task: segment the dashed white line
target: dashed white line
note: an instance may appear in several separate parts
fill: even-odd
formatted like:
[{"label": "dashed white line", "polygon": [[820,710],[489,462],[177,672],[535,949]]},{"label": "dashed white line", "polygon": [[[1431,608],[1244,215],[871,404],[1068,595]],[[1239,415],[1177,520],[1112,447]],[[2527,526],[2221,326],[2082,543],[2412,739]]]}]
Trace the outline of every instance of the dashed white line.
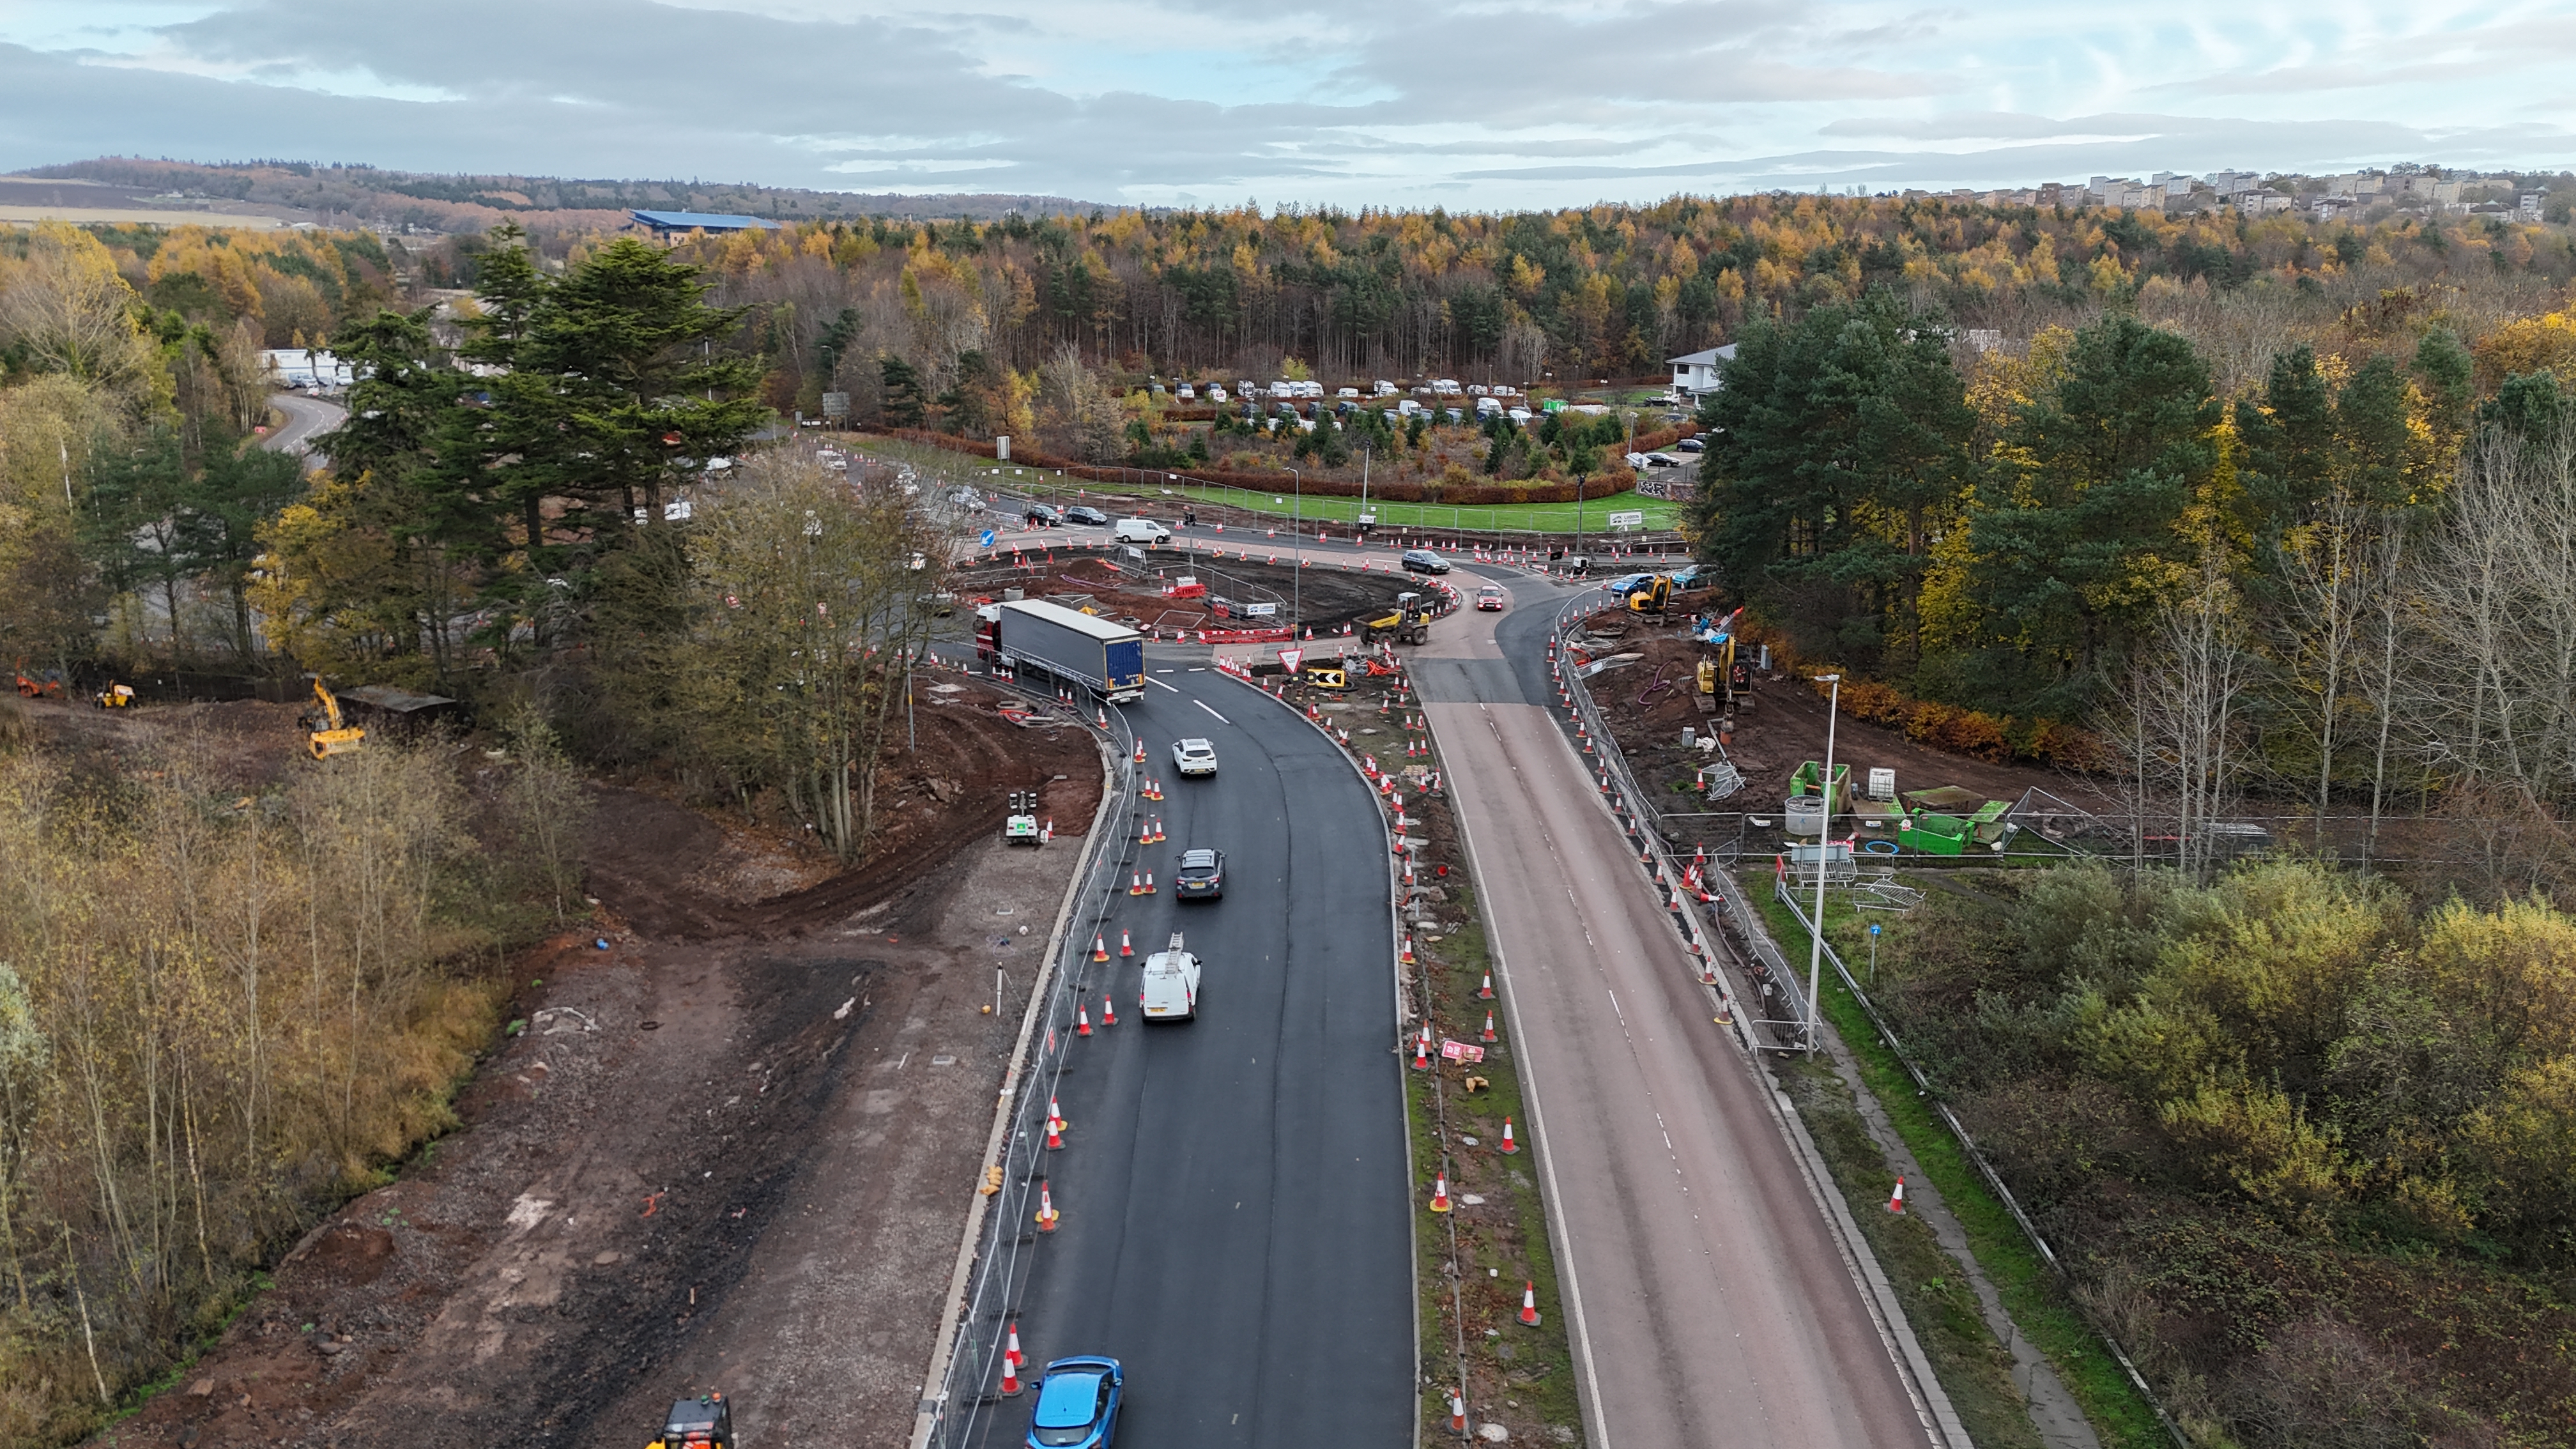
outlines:
[{"label": "dashed white line", "polygon": [[1222,723],[1230,725],[1231,721],[1203,701],[1193,700],[1192,702]]},{"label": "dashed white line", "polygon": [[1143,677],[1146,683],[1177,693],[1181,692],[1177,688],[1150,676]]}]

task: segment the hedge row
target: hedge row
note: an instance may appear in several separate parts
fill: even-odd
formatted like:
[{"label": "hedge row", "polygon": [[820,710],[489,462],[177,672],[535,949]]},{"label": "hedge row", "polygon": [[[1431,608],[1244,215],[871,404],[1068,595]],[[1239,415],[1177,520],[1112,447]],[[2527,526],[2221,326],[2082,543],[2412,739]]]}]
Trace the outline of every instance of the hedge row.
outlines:
[{"label": "hedge row", "polygon": [[1909,739],[1925,746],[1997,762],[2032,760],[2084,771],[2097,768],[2105,757],[2101,740],[2088,732],[2052,719],[2024,719],[1915,699],[1888,684],[1863,680],[1844,683],[1840,693],[1840,709],[1851,717],[1901,730]]},{"label": "hedge row", "polygon": [[[1483,483],[1451,475],[1440,479],[1412,482],[1370,481],[1366,496],[1389,502],[1471,506],[1576,502],[1576,482]],[[1234,487],[1254,492],[1283,493],[1298,485],[1288,471],[1260,472],[1199,468],[1186,472],[1083,464],[1015,445],[1012,463],[1100,482],[1135,485],[1137,472],[1167,472],[1193,485]],[[994,443],[924,430],[897,428],[876,431],[910,442],[988,459],[997,455]],[[1635,473],[1621,465],[1583,480],[1580,493],[1587,502],[1625,493],[1635,486]],[[1298,491],[1325,496],[1362,497],[1359,480],[1307,477]]]}]

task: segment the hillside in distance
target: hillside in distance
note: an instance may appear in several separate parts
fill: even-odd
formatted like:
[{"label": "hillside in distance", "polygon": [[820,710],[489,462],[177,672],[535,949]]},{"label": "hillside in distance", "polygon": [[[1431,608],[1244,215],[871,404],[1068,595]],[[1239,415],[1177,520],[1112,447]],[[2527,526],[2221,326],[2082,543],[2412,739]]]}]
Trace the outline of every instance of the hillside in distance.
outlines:
[{"label": "hillside in distance", "polygon": [[862,194],[691,180],[594,180],[508,175],[450,175],[274,160],[212,164],[134,157],[104,157],[21,170],[18,177],[88,181],[119,188],[121,206],[150,206],[157,199],[178,208],[210,198],[258,209],[286,220],[449,233],[473,233],[510,219],[534,232],[583,231],[622,223],[631,208],[753,215],[785,222],[871,217],[992,221],[1009,215],[1036,216],[1123,209],[1064,197],[996,194]]}]

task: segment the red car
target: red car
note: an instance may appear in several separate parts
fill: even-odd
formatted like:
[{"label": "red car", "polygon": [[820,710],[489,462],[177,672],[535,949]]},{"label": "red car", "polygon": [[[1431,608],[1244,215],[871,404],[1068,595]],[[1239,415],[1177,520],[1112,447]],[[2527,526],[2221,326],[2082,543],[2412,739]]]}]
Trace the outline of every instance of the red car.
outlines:
[{"label": "red car", "polygon": [[1488,583],[1478,589],[1474,605],[1478,611],[1503,611],[1506,606],[1506,597],[1504,589],[1498,584]]}]

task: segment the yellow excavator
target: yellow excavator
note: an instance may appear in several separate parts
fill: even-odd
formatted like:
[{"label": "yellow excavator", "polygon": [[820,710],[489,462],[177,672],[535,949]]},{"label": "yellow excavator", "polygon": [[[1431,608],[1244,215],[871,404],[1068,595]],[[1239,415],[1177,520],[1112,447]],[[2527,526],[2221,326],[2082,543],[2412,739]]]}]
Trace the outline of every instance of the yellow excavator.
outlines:
[{"label": "yellow excavator", "polygon": [[1362,643],[1375,643],[1390,637],[1400,644],[1420,645],[1426,641],[1432,611],[1418,593],[1409,591],[1398,595],[1393,611],[1386,615],[1362,622]]},{"label": "yellow excavator", "polygon": [[362,727],[347,725],[336,697],[317,676],[312,687],[321,709],[305,713],[301,722],[308,731],[307,748],[309,755],[317,761],[336,755],[354,752],[362,748],[366,732]]}]

